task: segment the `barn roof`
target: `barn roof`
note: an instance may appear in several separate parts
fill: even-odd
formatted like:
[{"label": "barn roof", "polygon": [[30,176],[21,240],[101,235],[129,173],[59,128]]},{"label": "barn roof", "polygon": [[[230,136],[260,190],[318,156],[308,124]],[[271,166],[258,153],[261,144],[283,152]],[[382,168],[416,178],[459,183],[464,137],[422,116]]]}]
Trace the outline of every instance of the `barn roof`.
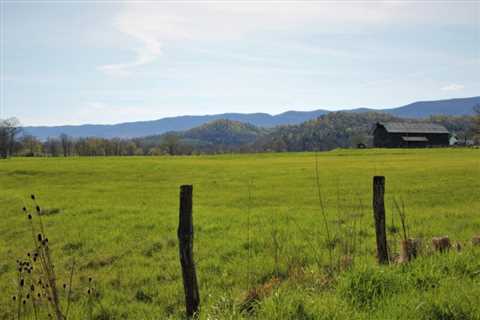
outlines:
[{"label": "barn roof", "polygon": [[386,131],[392,133],[450,133],[444,126],[438,124],[428,123],[418,123],[396,122],[385,122],[378,124],[385,127]]}]

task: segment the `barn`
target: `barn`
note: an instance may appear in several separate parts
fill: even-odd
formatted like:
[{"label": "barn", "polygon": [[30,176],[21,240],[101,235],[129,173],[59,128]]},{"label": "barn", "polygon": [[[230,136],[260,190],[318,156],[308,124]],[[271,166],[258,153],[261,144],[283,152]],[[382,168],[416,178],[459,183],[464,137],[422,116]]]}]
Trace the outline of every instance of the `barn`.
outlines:
[{"label": "barn", "polygon": [[450,135],[448,130],[443,126],[438,124],[428,123],[390,122],[376,123],[373,132],[373,141],[374,147],[399,148],[406,148],[411,147],[416,148],[449,146],[449,141]]}]

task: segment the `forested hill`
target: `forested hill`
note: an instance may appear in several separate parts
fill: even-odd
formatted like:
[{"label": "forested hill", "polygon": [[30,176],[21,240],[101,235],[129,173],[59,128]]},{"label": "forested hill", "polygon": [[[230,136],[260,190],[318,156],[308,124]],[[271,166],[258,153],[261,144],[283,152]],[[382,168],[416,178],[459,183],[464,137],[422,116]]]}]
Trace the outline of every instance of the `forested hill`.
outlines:
[{"label": "forested hill", "polygon": [[360,143],[369,144],[372,129],[376,122],[402,120],[388,114],[369,112],[362,113],[334,112],[303,123],[298,125],[282,126],[277,128],[257,141],[256,142],[256,149],[263,151],[269,150],[276,151],[297,151],[328,150],[340,147],[350,147],[355,146]]},{"label": "forested hill", "polygon": [[210,143],[220,145],[235,145],[253,142],[258,136],[266,132],[266,130],[249,124],[236,121],[226,120],[218,120],[189,130],[183,134],[184,138],[200,141],[207,141]]},{"label": "forested hill", "polygon": [[269,130],[249,124],[236,121],[222,119],[213,121],[195,128],[182,132],[169,132],[164,134],[135,139],[146,150],[152,148],[162,148],[167,150],[167,153],[184,153],[188,150],[198,150],[204,152],[218,152],[230,150],[235,150],[243,146],[249,145],[256,141],[261,136],[266,135]]},{"label": "forested hill", "polygon": [[409,119],[397,117],[385,113],[367,112],[361,113],[339,112],[334,112],[320,117],[297,125],[279,127],[257,140],[255,143],[257,151],[297,151],[330,150],[336,148],[344,148],[355,147],[359,144],[372,145],[372,129],[377,122],[393,121],[410,122],[431,122],[444,125],[451,133],[454,133],[461,137],[472,134],[473,116],[452,117],[446,116],[433,116],[427,119]]}]

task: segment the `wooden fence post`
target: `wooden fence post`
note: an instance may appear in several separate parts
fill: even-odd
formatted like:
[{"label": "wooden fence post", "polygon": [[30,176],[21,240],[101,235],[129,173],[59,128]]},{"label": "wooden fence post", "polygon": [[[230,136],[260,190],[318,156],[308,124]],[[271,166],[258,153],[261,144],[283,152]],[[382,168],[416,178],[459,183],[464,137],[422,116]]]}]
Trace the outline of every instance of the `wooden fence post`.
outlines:
[{"label": "wooden fence post", "polygon": [[373,206],[375,225],[376,236],[377,252],[377,259],[380,264],[388,264],[389,262],[388,252],[387,245],[386,228],[385,207],[384,201],[385,185],[385,176],[374,176],[373,181]]},{"label": "wooden fence post", "polygon": [[179,245],[179,252],[182,271],[184,290],[185,295],[186,313],[189,318],[197,314],[200,302],[195,266],[193,256],[193,242],[194,236],[193,229],[192,206],[192,197],[193,185],[182,185],[180,188],[180,202],[178,235]]}]

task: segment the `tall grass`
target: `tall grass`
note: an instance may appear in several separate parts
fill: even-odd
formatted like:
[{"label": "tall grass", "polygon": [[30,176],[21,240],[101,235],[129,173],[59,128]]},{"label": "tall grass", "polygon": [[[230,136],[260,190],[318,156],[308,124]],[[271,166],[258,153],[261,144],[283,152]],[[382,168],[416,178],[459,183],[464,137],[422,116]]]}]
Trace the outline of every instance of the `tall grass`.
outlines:
[{"label": "tall grass", "polygon": [[[316,154],[315,164],[319,172],[312,172],[313,154],[238,155],[184,158],[80,159],[16,159],[4,164],[0,173],[2,220],[0,227],[0,288],[17,296],[19,291],[9,288],[10,279],[17,281],[14,266],[5,262],[24,255],[32,241],[22,230],[26,222],[13,213],[27,190],[38,189],[44,203],[55,203],[55,214],[41,216],[42,221],[49,234],[49,248],[53,260],[62,310],[69,319],[178,319],[182,316],[183,300],[175,238],[172,233],[178,217],[178,184],[193,182],[197,189],[195,207],[196,248],[202,260],[197,265],[203,301],[201,319],[437,319],[443,316],[474,319],[479,305],[479,249],[468,245],[460,252],[428,253],[407,264],[378,268],[375,264],[373,220],[369,206],[372,172],[387,176],[389,181],[387,199],[392,205],[387,218],[398,231],[399,241],[405,234],[391,197],[405,200],[408,215],[405,221],[406,236],[418,235],[424,238],[447,233],[455,240],[470,240],[473,234],[478,234],[480,204],[475,190],[480,189],[480,154],[464,150],[385,150],[341,151]],[[0,298],[0,319],[12,319],[11,309],[17,311],[18,303],[10,296]],[[101,285],[90,299],[97,300],[91,313],[88,309],[88,277],[93,273]],[[244,180],[242,176],[255,177],[255,188],[251,193],[252,203],[247,209]],[[253,312],[241,312],[241,304],[248,292],[255,292]],[[343,255],[351,257],[355,264],[345,269],[339,268]],[[22,309],[22,317],[35,317],[31,300],[27,300],[28,310]],[[331,264],[326,243],[333,243]],[[72,288],[68,316],[67,311],[68,288]],[[37,318],[47,317],[43,305]],[[70,279],[73,257],[75,261],[72,285]],[[40,227],[35,215],[36,236]],[[369,302],[371,293],[379,298]],[[319,181],[320,193],[312,178]],[[23,288],[22,301],[28,292]],[[325,222],[330,233],[326,237]]]}]

